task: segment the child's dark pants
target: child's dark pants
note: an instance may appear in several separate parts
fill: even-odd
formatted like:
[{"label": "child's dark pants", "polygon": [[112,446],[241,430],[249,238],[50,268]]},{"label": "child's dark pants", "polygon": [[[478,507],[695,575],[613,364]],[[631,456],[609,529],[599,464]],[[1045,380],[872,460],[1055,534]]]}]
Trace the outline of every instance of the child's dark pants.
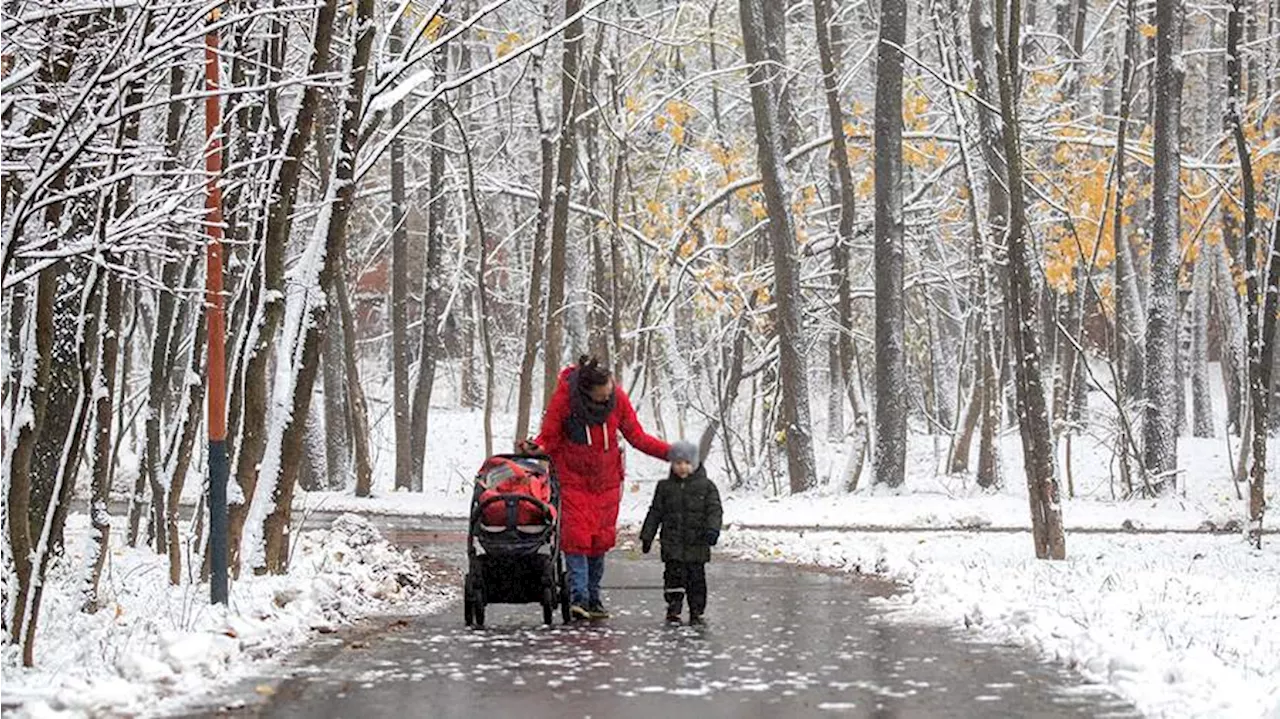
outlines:
[{"label": "child's dark pants", "polygon": [[707,591],[705,573],[705,562],[666,561],[664,565],[664,597],[667,603],[669,616],[681,614],[683,600],[687,596],[691,616],[701,616],[706,609]]}]

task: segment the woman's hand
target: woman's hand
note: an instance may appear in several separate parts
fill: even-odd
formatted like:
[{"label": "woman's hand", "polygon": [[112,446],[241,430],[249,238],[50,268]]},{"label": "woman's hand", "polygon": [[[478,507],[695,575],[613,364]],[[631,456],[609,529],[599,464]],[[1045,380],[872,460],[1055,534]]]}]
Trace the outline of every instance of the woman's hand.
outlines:
[{"label": "woman's hand", "polygon": [[515,451],[520,454],[531,455],[538,454],[542,454],[542,450],[533,439],[522,439],[515,442]]}]

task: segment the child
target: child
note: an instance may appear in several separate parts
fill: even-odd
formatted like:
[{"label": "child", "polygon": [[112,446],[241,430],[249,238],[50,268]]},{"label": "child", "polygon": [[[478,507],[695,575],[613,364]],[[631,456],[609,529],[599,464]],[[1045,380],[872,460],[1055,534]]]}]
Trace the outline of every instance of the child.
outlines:
[{"label": "child", "polygon": [[666,622],[680,624],[683,598],[688,595],[690,625],[700,625],[706,605],[705,565],[710,559],[710,547],[717,543],[721,527],[722,507],[717,488],[708,478],[699,458],[699,449],[689,442],[681,441],[672,445],[668,455],[671,465],[670,477],[659,482],[640,534],[643,552],[648,553],[661,527],[661,557],[664,563],[664,597],[667,602]]}]

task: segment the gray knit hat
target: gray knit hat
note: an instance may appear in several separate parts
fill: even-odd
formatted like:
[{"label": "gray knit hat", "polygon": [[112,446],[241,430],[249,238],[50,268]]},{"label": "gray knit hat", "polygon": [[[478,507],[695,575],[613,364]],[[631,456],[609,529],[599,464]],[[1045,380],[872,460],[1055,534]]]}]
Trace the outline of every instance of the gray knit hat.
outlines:
[{"label": "gray knit hat", "polygon": [[700,464],[700,455],[699,448],[691,442],[681,440],[672,444],[667,458],[669,462],[686,461],[696,467]]}]

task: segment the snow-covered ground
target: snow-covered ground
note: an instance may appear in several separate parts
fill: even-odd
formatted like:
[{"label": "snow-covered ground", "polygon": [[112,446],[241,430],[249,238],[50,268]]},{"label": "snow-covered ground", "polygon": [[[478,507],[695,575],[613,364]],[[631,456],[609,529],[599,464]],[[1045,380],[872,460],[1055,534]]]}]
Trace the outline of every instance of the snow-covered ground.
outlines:
[{"label": "snow-covered ground", "polygon": [[1066,562],[1036,561],[1029,533],[882,533],[731,530],[722,537],[722,550],[743,558],[803,563],[889,577],[905,584],[906,592],[883,602],[901,618],[965,629],[974,639],[1030,646],[1047,658],[1071,666],[1090,679],[1110,685],[1148,715],[1174,717],[1280,717],[1280,545],[1270,541],[1261,552],[1248,549],[1239,536],[1132,536],[1068,534]]},{"label": "snow-covered ground", "polygon": [[267,662],[305,643],[318,632],[330,632],[370,614],[389,612],[406,613],[434,611],[452,600],[456,582],[442,580],[409,555],[386,542],[365,518],[347,515],[338,518],[330,529],[303,532],[295,540],[289,576],[246,577],[232,583],[228,609],[210,606],[207,584],[168,585],[168,560],[147,549],[113,548],[99,591],[104,608],[93,614],[81,612],[90,527],[84,514],[69,517],[67,553],[49,574],[36,643],[36,667],[23,669],[16,647],[6,647],[3,660],[4,705],[20,703],[28,716],[134,715],[147,713],[250,674]]}]

